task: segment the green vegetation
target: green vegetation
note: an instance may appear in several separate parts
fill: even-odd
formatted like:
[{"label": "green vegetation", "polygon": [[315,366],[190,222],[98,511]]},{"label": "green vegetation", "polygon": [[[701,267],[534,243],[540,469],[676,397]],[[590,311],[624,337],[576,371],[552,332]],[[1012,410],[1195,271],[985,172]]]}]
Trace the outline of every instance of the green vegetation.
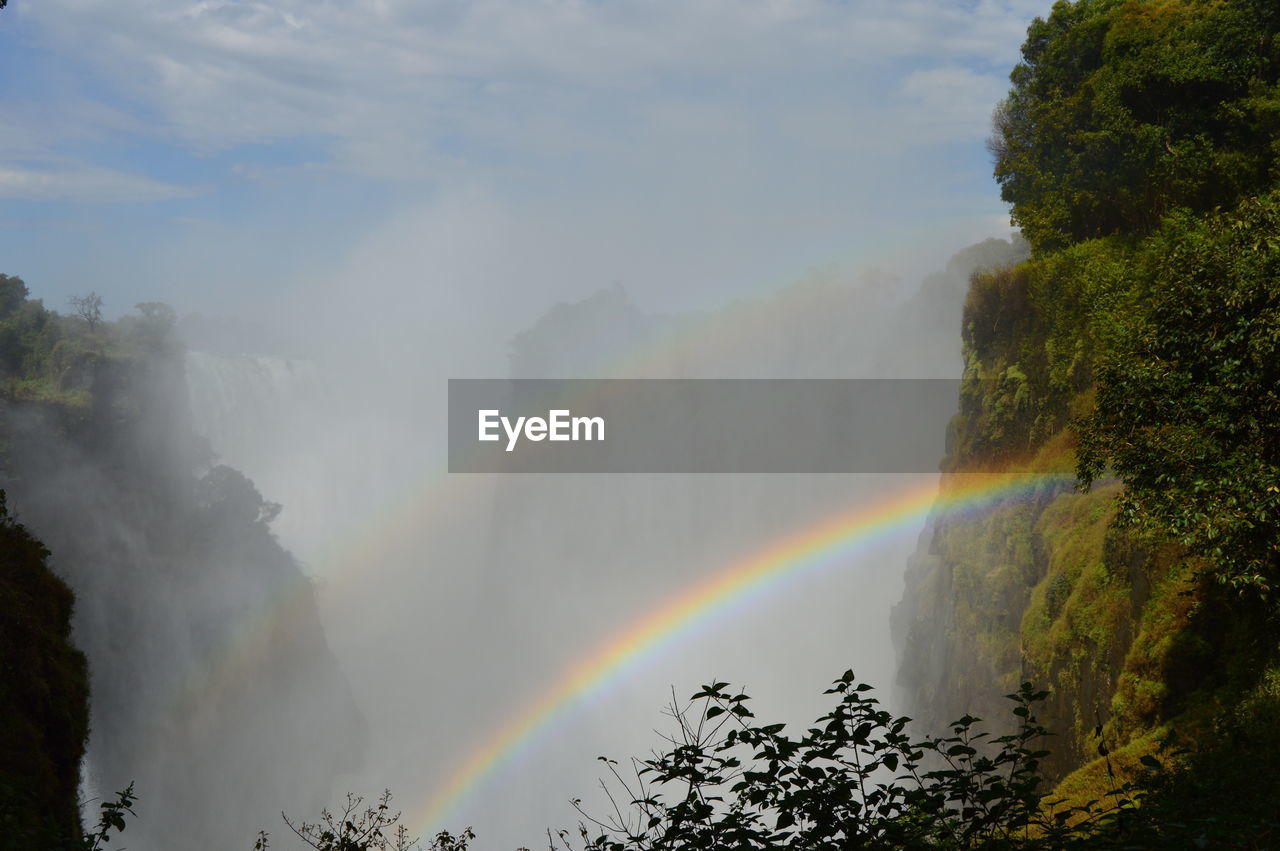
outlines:
[{"label": "green vegetation", "polygon": [[1141,245],[1138,270],[1143,308],[1117,318],[1118,340],[1106,348],[1097,365],[1096,408],[1081,421],[1080,473],[1086,484],[1100,477],[1109,464],[1127,485],[1120,509],[1124,522],[1152,527],[1173,536],[1191,552],[1208,560],[1220,580],[1264,594],[1274,587],[1280,567],[1280,192],[1244,201],[1237,209],[1200,218],[1185,214],[1170,218],[1158,233]]},{"label": "green vegetation", "polygon": [[[596,818],[574,801],[583,818],[576,831],[548,831],[549,851],[736,851],[783,848],[805,851],[842,851],[853,848],[1013,849],[1209,847],[1213,843],[1257,842],[1280,827],[1271,817],[1220,819],[1213,810],[1186,817],[1184,776],[1147,752],[1134,759],[1133,779],[1123,780],[1108,770],[1105,790],[1077,804],[1054,793],[1043,769],[1049,732],[1035,719],[1036,707],[1049,695],[1025,682],[1010,695],[1011,733],[992,737],[972,715],[955,720],[944,737],[912,738],[909,718],[891,716],[849,670],[826,690],[836,705],[796,738],[788,734],[784,723],[758,724],[746,694],[733,692],[724,681],[703,686],[685,705],[668,709],[676,728],[664,750],[624,768],[601,756],[611,775],[609,813]],[[306,846],[321,851],[412,851],[421,847],[391,809],[389,791],[370,807],[351,794],[338,814],[325,811],[315,824],[285,822]],[[438,833],[428,851],[464,851],[476,837],[469,828],[460,834]],[[1273,681],[1249,709],[1274,720],[1279,692]],[[266,832],[260,834],[254,851],[270,848]]]},{"label": "green vegetation", "polygon": [[93,386],[115,364],[156,353],[171,345],[169,332],[176,318],[171,307],[158,302],[137,304],[138,313],[110,323],[102,320],[103,299],[95,293],[70,299],[74,314],[66,317],[44,307],[42,300],[28,298],[29,292],[21,278],[0,274],[0,396],[11,400],[42,403],[81,416],[90,410]]},{"label": "green vegetation", "polygon": [[1035,250],[1052,250],[1087,239],[1118,233],[1148,233],[1167,215],[1183,207],[1198,212],[1233,204],[1272,185],[1280,145],[1276,135],[1280,122],[1280,59],[1274,41],[1280,14],[1270,0],[1058,0],[1048,18],[1031,24],[1009,95],[996,112],[991,146],[1004,199],[1012,205],[1014,219]]},{"label": "green vegetation", "polygon": [[1120,784],[1102,800],[1066,806],[1051,797],[1041,769],[1046,732],[1033,715],[1036,703],[1048,696],[1025,683],[1012,695],[1013,732],[993,737],[979,728],[979,719],[967,715],[950,724],[950,736],[913,739],[907,731],[910,719],[890,716],[849,670],[826,691],[837,705],[796,739],[786,734],[784,723],[756,724],[745,694],[729,692],[727,683],[709,684],[691,698],[696,705],[670,711],[678,726],[670,750],[636,764],[634,783],[613,772],[627,803],[606,820],[590,819],[599,835],[584,825],[580,830],[587,851],[647,851],[651,849],[745,849],[790,848],[829,851],[852,848],[1043,848],[1133,842],[1140,834],[1135,808],[1141,790],[1133,784]]},{"label": "green vegetation", "polygon": [[85,657],[70,644],[70,621],[73,599],[71,591],[47,569],[48,550],[10,515],[4,492],[0,492],[0,673],[4,686],[0,691],[0,848],[34,848],[36,839],[76,840],[80,835],[78,797],[79,765],[88,735],[88,687]]},{"label": "green vegetation", "polygon": [[966,305],[963,333],[966,370],[947,463],[950,472],[1076,473],[1084,491],[1011,498],[984,516],[940,520],[933,535],[929,568],[912,577],[899,629],[905,680],[922,714],[932,722],[972,706],[989,715],[995,692],[1017,678],[1043,683],[1052,693],[1043,710],[1047,725],[1061,733],[1063,746],[1045,764],[1071,801],[1096,797],[1176,730],[1187,749],[1162,781],[1159,817],[1173,822],[1211,811],[1224,825],[1280,809],[1280,778],[1251,766],[1279,764],[1274,688],[1280,669],[1275,592],[1280,578],[1280,96],[1280,6],[1247,0],[1081,0],[1056,3],[1049,17],[1031,25],[1009,97],[997,111],[991,147],[1002,192],[1035,252],[1025,264],[975,275]]},{"label": "green vegetation", "polygon": [[[9,496],[56,555],[59,580],[46,569],[46,546],[0,512],[0,849],[86,849],[113,843],[132,811],[132,789],[97,807],[98,828],[81,827],[77,795],[89,712],[85,660],[69,643],[73,586],[88,614],[77,621],[77,639],[94,648],[95,780],[116,789],[134,778],[149,804],[147,819],[130,833],[152,847],[220,846],[236,830],[223,811],[184,806],[225,782],[224,775],[198,771],[165,789],[154,752],[168,747],[195,760],[215,746],[239,772],[253,772],[285,753],[294,758],[313,743],[300,731],[271,729],[272,755],[259,746],[272,722],[264,710],[269,698],[255,677],[213,712],[213,724],[154,726],[146,709],[148,677],[159,678],[156,646],[198,639],[203,649],[227,642],[232,598],[242,593],[269,595],[305,587],[305,577],[268,528],[281,506],[264,500],[247,477],[213,462],[206,442],[195,434],[187,418],[182,352],[170,333],[174,311],[161,303],[138,304],[136,314],[111,321],[102,317],[102,300],[93,293],[72,305],[77,315],[60,315],[32,299],[21,279],[0,275],[0,467]],[[262,665],[329,685],[327,705],[307,708],[312,717],[343,712],[358,721],[343,680],[336,674],[315,618],[304,615],[272,639]],[[220,594],[207,581],[215,568],[234,592]],[[361,746],[357,723],[343,727],[353,752]],[[295,786],[309,790],[327,781],[303,776]],[[155,617],[157,587],[163,587],[164,616]]]},{"label": "green vegetation", "polygon": [[[948,471],[1042,475],[1041,484],[978,515],[939,518],[899,616],[903,682],[928,727],[961,715],[948,738],[913,741],[847,674],[834,687],[838,707],[797,738],[753,721],[745,698],[716,684],[695,695],[700,711],[676,710],[675,749],[638,763],[601,835],[577,837],[591,851],[661,848],[1058,847],[1065,845],[1271,844],[1278,828],[1261,817],[1280,810],[1280,330],[1280,6],[1269,0],[1062,0],[1031,27],[991,141],[997,180],[1035,254],[1024,264],[974,275],[964,312],[965,375],[949,442]],[[0,658],[36,667],[0,700],[0,791],[15,794],[11,777],[34,777],[4,831],[48,830],[27,815],[47,812],[68,836],[74,829],[72,766],[84,746],[84,663],[65,641],[71,596],[44,568],[45,551],[5,514],[0,532],[12,539],[0,579]],[[104,323],[96,293],[74,298],[70,317],[45,309],[18,279],[0,275],[0,394],[83,416],[113,363],[164,346],[173,311],[149,302],[133,317]],[[302,840],[323,851],[406,846],[384,799],[372,809],[351,798],[345,811],[293,829]],[[199,498],[215,520],[262,526],[275,512],[243,478],[223,469],[206,479]],[[1011,725],[982,740],[970,711],[995,719],[1009,690],[1017,703]],[[1030,704],[1041,701],[1046,726],[1061,733],[1055,754],[1042,750]],[[471,835],[436,837],[438,849],[464,849]],[[1155,759],[1171,737],[1180,749]],[[1046,694],[1017,685],[1043,682]]]},{"label": "green vegetation", "polygon": [[[49,550],[10,514],[5,492],[0,490],[0,692],[0,848],[90,851],[104,847],[124,826],[134,800],[132,786],[100,805],[97,825],[87,833],[80,824],[79,773],[88,735],[89,691],[85,658],[70,640],[73,592],[48,569]],[[82,420],[91,412],[94,386],[103,379],[103,367],[165,348],[173,311],[162,305],[140,305],[141,315],[106,324],[101,317],[102,298],[94,293],[71,300],[75,316],[61,316],[31,298],[22,279],[0,274],[0,399],[34,405]],[[0,450],[11,451],[6,440]]]},{"label": "green vegetation", "polygon": [[80,822],[79,771],[88,735],[89,693],[85,656],[70,643],[73,592],[48,569],[49,550],[9,513],[5,491],[0,490],[0,680],[5,685],[0,691],[0,848],[4,851],[98,851],[125,828],[125,814],[133,815],[133,786],[99,805],[99,819],[93,830],[84,833]]}]

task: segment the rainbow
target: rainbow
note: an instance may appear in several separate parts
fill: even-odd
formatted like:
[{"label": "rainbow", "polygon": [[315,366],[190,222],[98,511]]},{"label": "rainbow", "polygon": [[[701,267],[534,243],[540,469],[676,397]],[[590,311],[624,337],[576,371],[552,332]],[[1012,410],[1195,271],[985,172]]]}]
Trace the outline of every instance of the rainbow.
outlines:
[{"label": "rainbow", "polygon": [[414,817],[405,820],[416,833],[442,828],[442,821],[497,770],[524,754],[555,721],[621,679],[632,668],[740,604],[808,574],[847,563],[848,558],[892,536],[919,530],[928,517],[947,518],[1071,480],[1060,476],[1011,476],[1003,474],[958,474],[905,489],[869,505],[863,504],[833,515],[775,541],[763,549],[727,565],[635,619],[562,671],[550,687],[477,745]]},{"label": "rainbow", "polygon": [[[682,373],[676,365],[691,361],[694,351],[713,350],[708,362],[726,364],[736,341],[774,338],[787,317],[803,317],[815,309],[811,300],[831,297],[830,291],[806,285],[806,278],[759,297],[737,301],[708,316],[689,316],[660,329],[640,346],[616,353],[591,369],[584,368],[581,377],[658,377]],[[411,540],[421,529],[424,517],[442,517],[466,505],[480,489],[482,478],[448,474],[443,468],[429,470],[397,489],[373,499],[364,515],[346,533],[334,537],[340,541],[312,567],[321,584],[333,580],[332,591],[363,578],[362,568],[387,560],[405,540]],[[237,623],[227,639],[154,703],[157,708],[151,723],[157,726],[179,724],[211,705],[218,694],[253,679],[256,666],[279,637],[293,631],[315,615],[315,590],[309,582],[285,586],[259,602]],[[809,275],[808,284],[821,283],[828,278],[822,274]]]},{"label": "rainbow", "polygon": [[[872,506],[856,506],[799,530],[724,568],[631,622],[590,653],[564,669],[548,689],[476,745],[408,823],[422,832],[437,824],[499,768],[529,749],[555,720],[620,679],[635,666],[696,629],[780,585],[842,560],[895,534],[917,528],[932,511],[942,515],[982,505],[1032,486],[1035,479],[969,475],[944,477],[942,481],[892,494]],[[153,704],[158,714],[148,721],[156,728],[184,725],[217,705],[216,695],[258,675],[258,665],[271,646],[315,616],[315,590],[309,582],[284,586],[262,600],[238,623],[228,639]],[[763,339],[775,334],[780,317],[813,311],[806,300],[824,297],[822,289],[786,287],[769,297],[735,303],[709,316],[691,317],[667,327],[635,349],[621,352],[581,377],[655,377],[680,373],[678,366],[706,347],[730,355],[737,339]],[[347,530],[313,568],[321,583],[332,580],[331,590],[360,579],[364,566],[381,562],[401,543],[421,531],[422,518],[449,516],[482,489],[481,481],[433,470],[383,495]]]},{"label": "rainbow", "polygon": [[[641,378],[684,374],[677,365],[689,363],[695,350],[713,349],[709,362],[725,365],[736,341],[768,339],[779,334],[778,325],[788,317],[804,317],[814,310],[813,299],[831,298],[831,290],[809,285],[830,282],[830,274],[817,272],[771,291],[767,287],[755,297],[734,302],[709,315],[694,315],[675,321],[639,346],[616,353],[592,368],[583,368],[581,377]],[[385,561],[404,542],[420,531],[424,517],[439,517],[459,509],[480,489],[479,479],[453,475],[441,468],[429,470],[400,488],[374,498],[363,515],[346,533],[334,537],[340,541],[312,567],[321,584],[333,579],[331,590],[362,579],[362,568]],[[255,667],[277,638],[288,633],[314,616],[316,591],[310,583],[299,583],[281,588],[257,603],[229,633],[229,637],[156,702],[155,726],[178,724],[210,705],[216,695],[254,677]],[[838,374],[825,377],[852,377]]]},{"label": "rainbow", "polygon": [[[618,352],[582,372],[581,378],[649,378],[674,374],[676,363],[689,361],[694,350],[712,347],[722,358],[710,357],[710,362],[726,362],[736,340],[768,339],[777,334],[777,324],[789,317],[802,317],[814,310],[813,298],[823,298],[823,288],[814,289],[799,281],[766,296],[732,303],[710,316],[691,316],[674,322],[637,347]],[[259,601],[229,632],[229,637],[155,703],[154,727],[179,726],[214,705],[218,695],[256,677],[256,667],[270,652],[271,645],[315,616],[315,590],[308,581],[284,586]],[[364,567],[387,561],[401,544],[420,532],[423,518],[449,516],[481,491],[483,477],[453,476],[442,468],[431,469],[372,500],[362,520],[356,521],[313,569],[322,583],[333,580],[332,591],[361,580]],[[816,275],[808,283],[820,282],[822,275]]]}]

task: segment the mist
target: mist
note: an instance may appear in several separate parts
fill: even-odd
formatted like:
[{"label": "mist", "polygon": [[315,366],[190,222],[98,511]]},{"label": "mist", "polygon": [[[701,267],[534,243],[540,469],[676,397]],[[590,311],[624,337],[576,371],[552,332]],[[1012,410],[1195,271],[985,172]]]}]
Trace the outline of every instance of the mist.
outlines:
[{"label": "mist", "polygon": [[[314,580],[325,633],[371,730],[363,768],[336,781],[361,790],[392,788],[418,832],[474,825],[492,847],[532,845],[546,828],[575,825],[570,797],[605,806],[596,786],[600,755],[622,758],[649,752],[673,688],[681,699],[711,678],[745,684],[765,711],[800,724],[818,715],[824,683],[850,666],[891,700],[894,666],[888,622],[919,527],[785,581],[722,611],[707,611],[674,642],[618,659],[605,684],[584,694],[563,694],[548,721],[507,749],[456,797],[458,776],[508,728],[560,690],[577,665],[715,574],[817,523],[937,479],[935,475],[582,475],[495,476],[445,473],[444,382],[470,364],[489,364],[480,375],[523,377],[955,377],[961,358],[946,329],[956,327],[969,273],[1023,256],[1022,244],[993,239],[962,252],[936,273],[908,283],[881,269],[835,271],[801,280],[774,293],[700,313],[649,312],[621,285],[608,286],[582,300],[549,304],[540,318],[516,334],[470,326],[449,336],[448,356],[408,358],[392,323],[318,342],[310,357],[192,352],[186,362],[195,420],[224,461],[247,472],[267,496],[287,506],[272,527]],[[420,350],[439,346],[427,329],[449,334],[448,325],[423,314]],[[937,456],[943,455],[944,423],[938,423]]]},{"label": "mist", "polygon": [[[222,465],[242,473],[266,502],[281,505],[259,552],[226,554],[245,529],[228,527],[179,581],[103,590],[87,567],[99,549],[123,546],[118,563],[150,564],[156,533],[108,510],[114,485],[79,474],[71,448],[48,450],[68,477],[26,509],[36,532],[59,529],[59,493],[84,493],[114,541],[60,556],[70,536],[49,542],[83,603],[75,627],[95,675],[95,716],[85,780],[98,793],[138,778],[139,817],[126,836],[131,849],[167,849],[184,828],[247,849],[259,828],[280,834],[279,809],[307,818],[348,790],[371,796],[388,787],[415,833],[474,826],[485,849],[537,845],[545,829],[575,825],[570,797],[601,810],[598,754],[623,759],[655,747],[664,704],[715,678],[746,686],[759,713],[802,726],[820,714],[825,684],[851,667],[892,705],[895,670],[888,623],[919,528],[908,529],[696,618],[672,641],[624,652],[590,690],[564,686],[577,665],[722,571],[820,522],[936,481],[936,475],[490,476],[446,472],[446,381],[451,378],[944,378],[960,376],[960,312],[970,272],[1022,257],[982,150],[990,115],[1036,3],[542,3],[194,4],[176,9],[142,0],[88,10],[13,2],[0,22],[33,84],[2,102],[15,142],[0,178],[6,260],[51,307],[89,288],[104,294],[111,316],[144,299],[173,304],[186,350],[152,408],[155,433],[199,440],[170,465],[197,485]],[[153,724],[128,721],[178,683],[210,667],[224,687],[197,712]],[[263,564],[306,601],[305,629],[263,585]],[[207,644],[175,645],[189,608],[214,621]],[[291,636],[269,650],[236,639],[264,622]],[[112,623],[119,611],[168,613],[169,625]],[[118,661],[119,635],[165,652]],[[550,699],[543,721],[508,741],[502,736]],[[189,557],[177,532],[167,557]]]}]

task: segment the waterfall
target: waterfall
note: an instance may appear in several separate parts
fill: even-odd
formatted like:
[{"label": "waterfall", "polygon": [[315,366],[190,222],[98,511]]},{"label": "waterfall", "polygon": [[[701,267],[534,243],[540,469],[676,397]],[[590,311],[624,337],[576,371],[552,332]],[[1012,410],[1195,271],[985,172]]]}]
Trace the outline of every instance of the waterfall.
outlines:
[{"label": "waterfall", "polygon": [[315,372],[302,363],[265,359],[222,359],[193,356],[186,365],[162,357],[119,364],[105,389],[102,410],[128,415],[128,428],[69,429],[47,407],[0,405],[0,428],[10,448],[4,486],[28,526],[50,549],[52,567],[75,592],[74,642],[87,655],[91,680],[91,729],[85,763],[85,790],[108,796],[134,782],[140,817],[130,821],[127,846],[144,851],[189,847],[248,848],[258,828],[277,830],[280,810],[311,812],[330,801],[337,774],[357,767],[366,733],[350,687],[332,657],[314,602],[314,589],[265,521],[270,513],[250,478],[230,467],[210,464],[191,429],[192,415],[227,460],[252,464],[254,435],[279,434],[293,426],[287,411],[316,388]]},{"label": "waterfall", "polygon": [[[348,787],[363,794],[390,787],[407,809],[431,802],[492,740],[555,691],[579,662],[717,574],[825,522],[917,484],[913,477],[816,475],[465,476],[445,472],[443,403],[448,362],[435,357],[374,356],[367,346],[331,352],[324,370],[305,360],[192,352],[185,363],[192,414],[215,454],[249,474],[266,498],[285,506],[272,530],[317,581],[320,620],[368,720],[371,735],[365,769]],[[648,751],[672,686],[682,697],[712,677],[746,684],[765,712],[803,724],[824,711],[823,686],[849,666],[888,697],[895,668],[888,612],[898,598],[915,535],[904,534],[835,558],[722,611],[707,609],[675,643],[632,654],[585,700],[566,700],[531,741],[490,757],[469,791],[435,823],[410,821],[414,831],[475,825],[490,848],[530,845],[544,828],[574,822],[566,798],[593,793],[601,753],[620,758]],[[986,256],[975,255],[923,283],[918,299],[902,301],[862,281],[805,283],[760,300],[693,317],[648,314],[617,289],[551,308],[506,344],[511,377],[615,376],[621,364],[630,377],[945,377],[959,372],[959,351],[913,344],[958,324],[966,277]]]},{"label": "waterfall", "polygon": [[184,363],[193,422],[197,431],[209,441],[212,449],[224,462],[255,476],[269,466],[271,451],[291,428],[299,425],[299,416],[313,410],[322,397],[323,386],[316,366],[312,361],[267,355],[219,354],[191,350],[186,354]]}]

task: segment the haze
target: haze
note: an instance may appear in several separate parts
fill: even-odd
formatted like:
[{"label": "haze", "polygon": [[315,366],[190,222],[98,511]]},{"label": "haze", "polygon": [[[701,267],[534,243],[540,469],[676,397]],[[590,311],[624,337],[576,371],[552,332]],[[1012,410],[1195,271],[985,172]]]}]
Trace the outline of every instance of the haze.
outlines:
[{"label": "haze", "polygon": [[[959,372],[959,304],[970,269],[1016,256],[1019,246],[995,242],[946,269],[949,257],[971,243],[1012,236],[983,144],[1031,16],[1047,12],[1044,2],[726,2],[517,2],[213,2],[14,0],[0,15],[0,257],[51,308],[94,289],[114,316],[143,301],[166,301],[180,312],[253,321],[252,346],[193,335],[186,373],[196,426],[222,458],[285,508],[272,528],[317,584],[322,625],[369,729],[363,760],[332,779],[334,793],[391,790],[415,818],[483,743],[596,646],[714,571],[824,517],[919,483],[919,477],[451,477],[444,473],[443,403],[446,377],[718,376],[737,377],[953,376]],[[568,797],[592,797],[599,753],[621,758],[648,751],[671,685],[682,695],[713,676],[748,684],[762,711],[807,723],[825,682],[850,666],[888,692],[894,675],[887,620],[916,529],[708,622],[676,649],[650,654],[503,764],[435,822],[413,828],[476,826],[485,849],[538,843],[540,828],[572,825]],[[145,814],[125,837],[130,848],[150,849]],[[259,782],[268,797],[298,764]]]}]

